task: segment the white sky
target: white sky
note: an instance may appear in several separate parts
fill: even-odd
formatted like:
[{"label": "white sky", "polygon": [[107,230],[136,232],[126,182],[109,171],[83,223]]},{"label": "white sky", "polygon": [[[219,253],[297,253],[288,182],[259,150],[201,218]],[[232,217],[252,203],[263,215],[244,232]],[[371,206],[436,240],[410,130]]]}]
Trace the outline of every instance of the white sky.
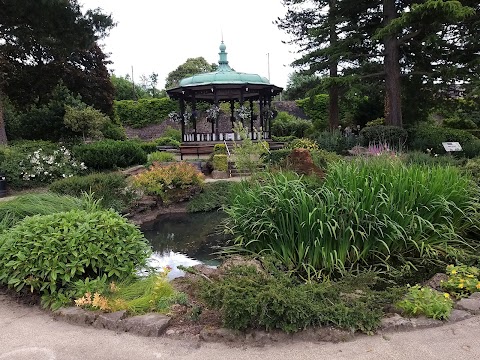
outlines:
[{"label": "white sky", "polygon": [[79,0],[85,10],[99,7],[106,13],[111,13],[117,25],[103,42],[105,46],[104,51],[111,54],[110,59],[114,63],[109,67],[118,75],[123,76],[130,72],[133,65],[135,82],[143,74],[148,75],[154,72],[159,74],[158,88],[164,88],[166,75],[189,58],[202,56],[210,63],[217,63],[222,31],[228,55],[229,64],[237,71],[259,74],[268,78],[268,52],[270,60],[270,81],[275,85],[285,87],[290,73],[294,71],[289,65],[296,57],[294,46],[283,44],[281,40],[288,40],[288,35],[272,23],[277,17],[282,17],[286,11],[279,0],[244,0],[240,1],[224,0],[140,0],[133,1],[118,0]]}]

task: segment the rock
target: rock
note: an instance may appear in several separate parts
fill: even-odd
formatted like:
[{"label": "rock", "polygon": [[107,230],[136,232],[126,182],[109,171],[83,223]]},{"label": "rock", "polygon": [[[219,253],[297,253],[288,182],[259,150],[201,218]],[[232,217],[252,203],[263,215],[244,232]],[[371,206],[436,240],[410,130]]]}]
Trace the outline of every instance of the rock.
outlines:
[{"label": "rock", "polygon": [[145,171],[146,171],[146,169],[143,165],[140,165],[136,166],[123,170],[122,173],[123,174],[128,177],[129,176],[133,176]]},{"label": "rock", "polygon": [[89,311],[79,307],[69,307],[67,308],[62,308],[54,312],[53,315],[55,319],[61,319],[69,323],[77,325],[86,326],[92,325],[98,317],[98,313],[96,312]]},{"label": "rock", "polygon": [[433,289],[438,291],[442,291],[441,284],[443,282],[449,281],[448,280],[448,275],[447,275],[443,273],[437,273],[430,279],[422,284],[424,286],[429,287]]},{"label": "rock", "polygon": [[468,311],[469,312],[475,315],[476,315],[480,314],[480,298],[469,298],[465,299],[462,299],[455,304],[455,309]]},{"label": "rock", "polygon": [[199,335],[200,339],[207,342],[230,342],[241,341],[245,339],[245,337],[240,331],[224,328],[205,328],[201,330]]},{"label": "rock", "polygon": [[469,299],[480,299],[480,292],[476,292],[474,293],[469,296]]},{"label": "rock", "polygon": [[422,316],[421,316],[417,318],[411,318],[410,321],[413,327],[416,328],[430,328],[437,327],[443,325],[443,322],[440,320],[433,319]]},{"label": "rock", "polygon": [[288,164],[289,168],[290,168],[299,174],[310,175],[315,174],[321,178],[325,177],[324,171],[314,164],[309,150],[300,148],[298,149],[293,149],[287,159]]},{"label": "rock", "polygon": [[96,320],[93,324],[94,327],[100,329],[117,330],[119,326],[119,322],[125,318],[126,318],[127,312],[124,310],[120,311],[119,311],[111,313],[105,313],[99,314]]},{"label": "rock", "polygon": [[143,336],[147,336],[156,337],[162,335],[168,326],[171,319],[170,317],[164,315],[151,313],[146,315],[136,316],[122,320],[118,324],[118,329],[128,332]]},{"label": "rock", "polygon": [[453,309],[448,319],[448,322],[456,322],[464,320],[471,317],[472,315],[468,312],[463,310]]},{"label": "rock", "polygon": [[255,267],[258,272],[263,272],[263,268],[260,261],[254,259],[250,259],[244,258],[240,256],[232,256],[224,261],[219,267],[218,269],[222,272],[229,269],[229,268],[237,266],[250,266]]},{"label": "rock", "polygon": [[214,179],[225,179],[229,178],[229,173],[227,171],[223,171],[213,170],[211,173],[211,178]]},{"label": "rock", "polygon": [[392,315],[394,316],[387,317],[382,319],[381,321],[380,330],[386,332],[390,331],[407,330],[413,328],[413,325],[410,319],[403,318],[403,317],[397,314]]},{"label": "rock", "polygon": [[218,276],[218,272],[217,267],[214,267],[203,264],[199,264],[192,267],[195,273],[187,272],[185,274],[185,278],[189,279],[193,279],[201,277],[213,278],[217,276]]},{"label": "rock", "polygon": [[360,146],[356,146],[349,150],[348,149],[348,153],[351,155],[368,155],[369,152],[367,148]]},{"label": "rock", "polygon": [[294,334],[293,337],[296,340],[306,341],[323,342],[331,342],[335,343],[348,341],[353,340],[354,336],[353,332],[343,330],[325,326],[323,327],[311,328]]}]

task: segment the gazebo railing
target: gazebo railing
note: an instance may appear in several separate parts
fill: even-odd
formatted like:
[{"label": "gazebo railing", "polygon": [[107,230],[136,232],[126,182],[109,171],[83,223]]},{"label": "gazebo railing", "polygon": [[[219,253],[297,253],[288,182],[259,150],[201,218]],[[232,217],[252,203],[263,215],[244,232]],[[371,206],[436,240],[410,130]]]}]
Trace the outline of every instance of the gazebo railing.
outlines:
[{"label": "gazebo railing", "polygon": [[[239,135],[232,132],[226,132],[224,133],[219,133],[217,138],[217,134],[213,133],[192,133],[184,134],[183,138],[183,142],[198,142],[221,141],[240,141],[241,139]],[[258,140],[257,133],[248,132],[248,137],[253,140]],[[263,131],[263,139],[269,139],[270,135],[268,131]]]}]

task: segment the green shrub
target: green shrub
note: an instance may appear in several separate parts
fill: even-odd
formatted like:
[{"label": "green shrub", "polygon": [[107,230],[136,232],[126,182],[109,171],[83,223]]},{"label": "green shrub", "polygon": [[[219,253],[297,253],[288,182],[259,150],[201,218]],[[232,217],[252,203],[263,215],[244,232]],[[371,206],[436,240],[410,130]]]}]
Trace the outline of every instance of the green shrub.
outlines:
[{"label": "green shrub", "polygon": [[[37,147],[35,150],[30,150],[33,143],[8,147],[4,153],[5,157],[1,165],[1,170],[5,172],[8,186],[18,189],[44,186],[58,179],[68,177],[85,172],[86,168],[84,163],[76,160],[72,155],[68,149],[62,146],[54,148],[49,145],[45,149]],[[35,144],[40,144],[36,141]]]},{"label": "green shrub", "polygon": [[279,112],[275,118],[272,123],[272,127],[271,132],[276,136],[292,136],[300,138],[305,137],[312,127],[312,123],[311,121],[298,118],[286,112]]},{"label": "green shrub", "polygon": [[148,170],[135,176],[133,180],[133,185],[147,194],[158,196],[166,203],[186,200],[196,193],[200,190],[204,180],[203,174],[194,166],[185,162],[180,162],[162,166],[153,166]]},{"label": "green shrub", "polygon": [[474,139],[470,142],[468,142],[463,145],[462,144],[463,154],[468,158],[472,158],[480,156],[480,139]]},{"label": "green shrub", "polygon": [[395,291],[379,293],[374,292],[369,289],[370,283],[363,285],[361,279],[357,278],[353,281],[316,283],[299,283],[289,276],[278,272],[273,276],[267,273],[258,273],[254,267],[233,267],[220,279],[210,282],[204,282],[202,286],[202,294],[208,305],[221,311],[224,326],[235,329],[262,328],[267,330],[280,329],[287,332],[295,332],[311,326],[334,326],[354,331],[372,332],[379,326],[383,313],[382,308],[391,298],[395,298]]},{"label": "green shrub", "polygon": [[30,194],[20,195],[9,201],[0,202],[0,232],[11,228],[26,217],[36,215],[48,215],[53,213],[69,211],[75,209],[92,211],[101,209],[90,197],[86,196],[79,198],[75,197],[58,195],[53,193],[39,193],[37,194]]},{"label": "green shrub", "polygon": [[318,145],[319,148],[342,155],[346,154],[348,150],[361,143],[362,139],[354,136],[343,136],[340,131],[322,131],[324,132],[317,133],[314,137],[314,139]]},{"label": "green shrub", "polygon": [[366,125],[367,127],[372,126],[378,126],[385,125],[385,118],[381,117],[374,120],[372,120],[366,123]]},{"label": "green shrub", "polygon": [[364,128],[359,132],[362,137],[365,145],[373,143],[378,144],[388,144],[391,146],[396,147],[400,149],[403,148],[406,143],[408,136],[408,134],[406,130],[400,127],[392,126],[376,125],[378,126],[369,126]]},{"label": "green shrub", "polygon": [[155,142],[157,146],[168,146],[176,148],[179,148],[181,144],[181,142],[171,137],[161,137],[153,141]]},{"label": "green shrub", "polygon": [[120,212],[128,208],[134,199],[134,193],[127,187],[127,182],[124,175],[120,173],[98,173],[85,176],[76,176],[69,178],[59,180],[51,184],[49,190],[55,193],[79,197],[84,193],[91,193],[94,199],[99,200],[103,208],[112,208]]},{"label": "green shrub", "polygon": [[[480,145],[477,144],[478,139],[467,131],[455,129],[444,128],[423,123],[409,130],[409,148],[412,150],[427,151],[428,148],[435,154],[445,154],[445,151],[441,142],[459,142],[463,149],[467,149],[469,157],[473,157],[478,156],[474,154],[476,146],[480,151]],[[472,149],[472,151],[469,150],[469,145]]]},{"label": "green shrub", "polygon": [[307,116],[312,122],[315,130],[320,131],[325,131],[328,127],[328,116],[329,96],[326,94],[320,94],[304,99],[296,101],[297,105],[302,109]]},{"label": "green shrub", "polygon": [[319,149],[318,148],[318,146],[316,142],[312,140],[304,138],[294,139],[291,143],[289,143],[287,147],[290,149],[296,149],[300,148],[309,150],[310,151]]},{"label": "green shrub", "polygon": [[173,127],[169,126],[163,131],[162,136],[162,137],[166,138],[170,138],[180,142],[182,141],[181,130],[172,128]]},{"label": "green shrub", "polygon": [[123,279],[133,276],[136,270],[145,265],[151,250],[139,229],[114,211],[99,211],[89,212],[82,210],[72,210],[68,212],[45,215],[37,215],[26,218],[11,229],[0,236],[0,282],[20,291],[25,287],[43,295],[43,303],[55,307],[70,299],[70,295],[65,290],[74,281],[106,275],[108,279]]},{"label": "green shrub", "polygon": [[101,129],[102,134],[104,138],[108,139],[117,140],[126,140],[127,138],[125,130],[123,126],[118,124],[116,124],[110,121],[103,125]]},{"label": "green shrub", "polygon": [[471,174],[473,179],[478,183],[480,184],[480,157],[472,159],[468,160],[468,161],[465,166],[466,170]]},{"label": "green shrub", "polygon": [[333,152],[329,152],[323,149],[316,149],[318,150],[314,150],[310,151],[313,162],[315,165],[323,169],[327,169],[331,163],[337,162],[342,160],[342,157]]},{"label": "green shrub", "polygon": [[119,168],[123,168],[134,165],[145,164],[147,160],[147,156],[138,143],[133,141],[124,141],[104,140],[88,144],[78,145],[73,148],[73,152],[76,158],[84,162],[88,168],[98,170],[103,170]]},{"label": "green shrub", "polygon": [[171,162],[175,161],[175,155],[171,153],[167,152],[156,151],[149,154],[148,159],[147,165],[150,166],[154,163],[156,162],[158,163]]},{"label": "green shrub", "polygon": [[158,146],[156,142],[154,141],[147,141],[149,142],[138,140],[130,140],[136,142],[145,153],[148,154],[155,152],[158,150],[157,147]]},{"label": "green shrub", "polygon": [[470,129],[476,129],[477,125],[470,119],[464,117],[454,116],[455,117],[448,118],[443,121],[443,126],[450,128],[467,130]]},{"label": "green shrub", "polygon": [[272,140],[278,142],[283,142],[288,143],[296,139],[298,137],[292,136],[276,136],[272,135]]},{"label": "green shrub", "polygon": [[230,203],[230,197],[232,190],[237,184],[233,182],[227,181],[215,181],[217,182],[207,183],[203,186],[202,192],[193,197],[189,202],[187,206],[187,212],[206,212],[219,209],[226,205]]},{"label": "green shrub", "polygon": [[281,149],[277,150],[273,150],[266,154],[265,156],[268,161],[271,165],[282,165],[286,159],[291,153],[293,149]]},{"label": "green shrub", "polygon": [[120,121],[123,125],[127,125],[136,128],[141,128],[153,124],[159,124],[168,118],[169,113],[177,111],[178,106],[177,102],[168,98],[161,98],[159,99],[141,99],[137,101],[129,100],[114,101],[114,110]]},{"label": "green shrub", "polygon": [[215,154],[213,157],[213,166],[214,170],[223,171],[227,171],[228,169],[228,159],[227,155],[223,154]]},{"label": "green shrub", "polygon": [[215,144],[214,147],[214,154],[218,154],[227,155],[227,146],[224,144]]},{"label": "green shrub", "polygon": [[404,299],[398,302],[396,306],[404,311],[407,315],[414,316],[424,315],[427,317],[439,320],[447,320],[451,313],[453,307],[453,303],[448,294],[442,294],[428,287],[422,287],[417,285],[410,288]]},{"label": "green shrub", "polygon": [[103,135],[101,130],[107,123],[111,122],[110,118],[105,115],[100,111],[90,106],[71,106],[67,105],[65,108],[64,122],[65,126],[78,136],[83,138],[84,141],[87,138],[101,138]]},{"label": "green shrub", "polygon": [[287,177],[282,174],[268,174],[258,181],[241,184],[232,196],[234,200],[225,210],[229,217],[225,224],[225,230],[234,236],[235,240],[232,250],[259,253],[271,253],[279,259],[287,269],[309,276],[320,276],[342,273],[350,266],[367,266],[386,267],[393,273],[393,269],[427,267],[433,264],[445,262],[449,256],[461,258],[462,254],[474,254],[478,245],[478,240],[462,238],[462,234],[476,226],[468,220],[474,219],[475,200],[478,196],[478,190],[459,169],[447,167],[406,166],[399,161],[391,161],[381,158],[375,158],[367,161],[336,162],[331,164],[322,185],[314,189],[300,178]]}]

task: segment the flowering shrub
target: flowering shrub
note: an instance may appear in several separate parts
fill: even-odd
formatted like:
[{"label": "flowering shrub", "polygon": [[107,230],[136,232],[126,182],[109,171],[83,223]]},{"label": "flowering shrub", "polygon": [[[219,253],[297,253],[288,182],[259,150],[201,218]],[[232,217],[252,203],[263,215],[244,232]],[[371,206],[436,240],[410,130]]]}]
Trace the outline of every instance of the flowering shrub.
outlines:
[{"label": "flowering shrub", "polygon": [[406,314],[413,316],[423,315],[435,319],[446,319],[449,317],[453,307],[453,302],[448,293],[440,293],[430,288],[417,285],[410,288],[405,298],[396,304],[400,308],[405,311]]},{"label": "flowering shrub", "polygon": [[165,166],[152,166],[149,170],[134,176],[133,185],[149,195],[159,196],[164,202],[181,201],[187,198],[193,193],[200,189],[204,179],[204,175],[200,172],[192,165],[185,162],[180,162]]},{"label": "flowering shrub", "polygon": [[50,182],[55,179],[62,178],[71,177],[76,174],[87,169],[87,168],[83,162],[78,163],[73,159],[69,150],[62,146],[58,150],[54,150],[52,154],[44,151],[40,148],[32,153],[27,155],[25,161],[20,162],[21,173],[23,180],[28,180],[36,178],[40,181]]},{"label": "flowering shrub", "polygon": [[75,175],[83,173],[87,168],[85,164],[74,159],[68,148],[62,147],[53,150],[40,148],[31,152],[12,151],[8,153],[2,167],[7,174],[7,182],[13,187],[30,187],[50,183],[58,179],[71,177]]},{"label": "flowering shrub", "polygon": [[242,105],[240,108],[236,109],[235,112],[235,118],[239,121],[243,123],[247,120],[249,120],[251,115],[251,114],[250,110],[246,107]]},{"label": "flowering shrub", "polygon": [[291,142],[288,147],[290,149],[296,149],[301,148],[306,149],[311,151],[314,150],[318,150],[318,146],[316,142],[309,139],[303,138],[299,139],[296,139]]},{"label": "flowering shrub", "polygon": [[448,280],[441,283],[442,288],[458,298],[467,296],[472,293],[480,291],[480,283],[479,279],[480,271],[477,267],[471,267],[464,265],[457,266],[449,265],[446,270],[449,277]]}]

